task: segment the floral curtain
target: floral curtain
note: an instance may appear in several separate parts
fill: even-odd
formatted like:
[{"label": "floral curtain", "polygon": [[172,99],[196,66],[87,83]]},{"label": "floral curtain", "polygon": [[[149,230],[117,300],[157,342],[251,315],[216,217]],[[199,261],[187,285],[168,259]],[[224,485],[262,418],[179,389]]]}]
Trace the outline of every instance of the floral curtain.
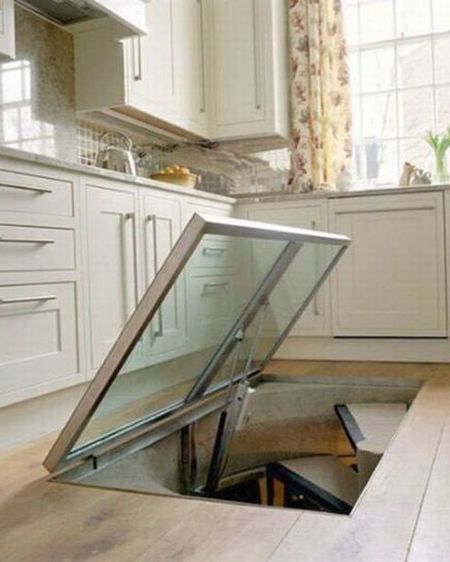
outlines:
[{"label": "floral curtain", "polygon": [[292,178],[291,186],[293,191],[307,191],[327,186],[335,186],[337,180],[350,165],[352,150],[350,97],[346,46],[343,33],[343,26],[340,0],[290,0],[289,14],[291,49],[292,83]]}]

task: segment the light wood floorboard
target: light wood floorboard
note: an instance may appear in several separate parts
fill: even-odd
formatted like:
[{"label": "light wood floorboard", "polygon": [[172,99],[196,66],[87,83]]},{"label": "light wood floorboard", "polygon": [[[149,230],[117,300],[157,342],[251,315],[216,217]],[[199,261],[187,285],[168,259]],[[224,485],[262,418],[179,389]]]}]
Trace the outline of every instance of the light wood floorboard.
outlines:
[{"label": "light wood floorboard", "polygon": [[420,562],[424,560],[431,560],[435,562],[448,562],[450,558],[450,535],[449,531],[450,525],[450,417],[447,418],[437,456],[431,472],[426,494],[410,548],[408,562]]},{"label": "light wood floorboard", "polygon": [[[393,562],[405,560],[427,486],[429,475],[439,448],[442,432],[450,407],[450,381],[438,377],[427,382],[417,398],[354,509],[350,517],[325,517],[321,514],[306,514],[293,528],[286,539],[272,557],[270,562],[311,561],[319,560],[334,561],[350,560],[361,561],[385,561]],[[432,562],[434,558],[423,558]]]},{"label": "light wood floorboard", "polygon": [[450,560],[450,465],[450,365],[377,364],[306,362],[282,362],[271,364],[270,372],[351,376],[389,376],[426,381],[414,403],[351,515],[345,516],[219,503],[185,498],[170,498],[47,482],[44,470],[40,464],[54,437],[50,436],[34,444],[0,457],[0,560],[16,562],[58,562],[91,560],[105,562],[146,561],[253,562],[311,562],[357,561],[372,562],[399,562],[407,559],[413,562],[435,562]]}]

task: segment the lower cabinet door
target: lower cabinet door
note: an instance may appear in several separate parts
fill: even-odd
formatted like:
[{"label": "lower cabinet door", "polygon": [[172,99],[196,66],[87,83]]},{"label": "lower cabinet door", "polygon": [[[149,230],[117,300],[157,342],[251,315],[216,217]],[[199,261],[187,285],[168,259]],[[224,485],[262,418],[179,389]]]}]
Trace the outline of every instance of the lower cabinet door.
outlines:
[{"label": "lower cabinet door", "polygon": [[333,306],[333,335],[339,336],[382,337],[443,337],[447,335],[446,314],[446,286],[443,193],[438,192],[339,199],[332,202],[331,213],[331,230],[351,237],[352,243],[333,274],[332,294]]},{"label": "lower cabinet door", "polygon": [[[299,204],[293,201],[289,204],[261,204],[251,207],[247,210],[246,217],[251,220],[314,230],[327,231],[327,213],[326,202],[309,201]],[[290,332],[290,336],[321,336],[330,335],[331,331],[330,304],[330,296],[329,283],[325,282],[323,287],[319,290]],[[298,271],[289,274],[290,285],[289,289],[294,295],[296,282],[300,283],[304,275],[308,273],[305,262],[298,262]],[[311,268],[320,268],[320,248],[307,248],[306,252],[310,252],[309,260]]]},{"label": "lower cabinet door", "polygon": [[193,347],[198,350],[215,349],[230,328],[232,320],[236,317],[237,311],[232,309],[236,301],[236,285],[233,273],[228,270],[205,271],[197,270],[190,275],[189,284],[189,314],[190,322],[195,328],[195,336],[191,340]]},{"label": "lower cabinet door", "polygon": [[[149,286],[181,234],[182,211],[180,198],[150,194],[143,194],[142,198],[143,218],[144,265],[145,287]],[[146,349],[155,360],[161,358],[161,354],[174,356],[180,353],[185,349],[187,337],[186,302],[185,281],[184,276],[181,276],[166,297],[157,317],[153,320],[151,328],[146,335],[148,340],[143,342]]]},{"label": "lower cabinet door", "polygon": [[139,297],[138,290],[137,251],[136,199],[133,193],[101,186],[87,185],[87,245],[87,290],[89,305],[91,340],[91,369],[98,369],[136,305]]},{"label": "lower cabinet door", "polygon": [[76,323],[75,284],[70,282],[64,283],[50,283],[31,285],[18,285],[0,286],[0,406],[4,405],[65,386],[69,377],[77,374],[79,370],[77,328]]}]

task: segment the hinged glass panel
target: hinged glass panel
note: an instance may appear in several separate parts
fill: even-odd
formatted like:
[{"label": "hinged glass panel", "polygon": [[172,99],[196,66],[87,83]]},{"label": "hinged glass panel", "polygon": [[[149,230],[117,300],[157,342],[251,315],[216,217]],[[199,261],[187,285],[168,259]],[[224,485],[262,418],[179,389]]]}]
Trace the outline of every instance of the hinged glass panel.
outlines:
[{"label": "hinged glass panel", "polygon": [[159,420],[189,407],[194,403],[261,369],[281,343],[318,288],[349,243],[346,237],[234,219],[194,215],[123,330],[45,461],[45,465],[52,471],[61,461],[88,457],[99,447],[112,446],[156,424]]}]

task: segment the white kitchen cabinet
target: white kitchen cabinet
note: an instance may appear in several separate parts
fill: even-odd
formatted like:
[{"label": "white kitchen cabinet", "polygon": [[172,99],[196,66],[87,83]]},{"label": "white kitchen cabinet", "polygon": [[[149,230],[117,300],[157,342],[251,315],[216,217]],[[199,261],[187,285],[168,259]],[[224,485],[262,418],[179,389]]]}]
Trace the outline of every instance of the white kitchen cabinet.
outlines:
[{"label": "white kitchen cabinet", "polygon": [[[141,193],[143,237],[145,287],[149,286],[179,237],[182,229],[182,201],[180,197],[167,195],[163,195],[147,190]],[[162,354],[178,354],[185,348],[187,340],[186,297],[185,278],[181,277],[168,294],[157,317],[152,322],[150,331],[144,335],[147,339],[145,345],[155,359]]]},{"label": "white kitchen cabinet", "polygon": [[15,59],[15,27],[14,4],[14,0],[0,0],[0,61]]},{"label": "white kitchen cabinet", "polygon": [[206,96],[204,42],[204,21],[203,0],[185,0],[175,5],[173,0],[152,0],[148,5],[148,22],[149,32],[147,36],[135,38],[126,42],[128,61],[129,105],[174,125],[203,136],[207,134],[206,127]]},{"label": "white kitchen cabinet", "polygon": [[392,195],[337,199],[331,202],[330,231],[350,235],[352,242],[332,277],[333,321],[333,335],[338,336],[377,337],[443,337],[447,336],[446,313],[446,289],[443,193],[429,193],[407,195]]},{"label": "white kitchen cabinet", "polygon": [[191,308],[189,318],[195,328],[192,332],[196,335],[191,340],[191,344],[197,349],[215,348],[226,334],[235,311],[231,307],[236,301],[237,286],[236,281],[236,272],[228,269],[218,269],[211,271],[198,269],[190,272],[189,281],[189,289],[190,301],[197,306]]},{"label": "white kitchen cabinet", "polygon": [[[186,211],[186,200],[184,196],[143,188],[138,189],[111,181],[84,181],[82,187],[86,193],[84,240],[86,276],[86,292],[88,299],[86,310],[90,320],[90,372],[100,365],[141,297],[146,287],[150,284],[181,233]],[[167,296],[161,314],[152,321],[152,330],[145,334],[141,342],[141,353],[136,355],[136,363],[133,368],[150,364],[164,356],[174,356],[184,351],[189,340],[186,280],[182,278]],[[207,209],[214,213],[214,203]]]},{"label": "white kitchen cabinet", "polygon": [[[186,281],[188,298],[187,302],[189,322],[196,326],[194,339],[189,332],[189,344],[195,349],[207,349],[217,344],[229,323],[229,318],[231,313],[230,304],[234,302],[233,297],[237,289],[236,278],[236,272],[231,269],[230,254],[232,250],[229,241],[226,237],[209,235],[203,238],[196,253],[192,258]],[[209,215],[231,216],[233,212],[232,206],[227,204],[207,202],[192,198],[186,200],[184,212],[184,226],[188,223],[194,213]]]},{"label": "white kitchen cabinet", "polygon": [[0,160],[0,407],[83,382],[85,353],[84,338],[84,323],[80,321],[82,294],[79,282],[80,249],[75,215],[79,208],[76,174],[61,170],[57,170],[21,159],[8,158],[3,156]]},{"label": "white kitchen cabinet", "polygon": [[67,283],[49,283],[10,285],[0,285],[0,406],[41,393],[50,386],[77,374],[79,370],[75,283]]},{"label": "white kitchen cabinet", "polygon": [[181,126],[186,129],[205,137],[209,136],[207,119],[208,113],[208,107],[206,73],[205,33],[206,17],[204,5],[205,0],[185,0],[181,3],[177,2],[173,12],[177,15],[173,19],[174,76],[177,107],[180,117]]},{"label": "white kitchen cabinet", "polygon": [[287,58],[287,10],[285,0],[208,0],[208,38],[211,64],[210,73],[210,89],[212,100],[212,123],[210,129],[211,136],[216,139],[227,140],[262,137],[283,140],[289,137],[288,81]]},{"label": "white kitchen cabinet", "polygon": [[139,296],[139,276],[137,258],[138,247],[137,234],[137,194],[123,189],[111,182],[87,182],[83,187],[86,193],[85,225],[86,233],[86,277],[91,338],[91,348],[90,369],[96,369],[100,365],[138,302]]},{"label": "white kitchen cabinet", "polygon": [[67,229],[32,227],[25,225],[9,225],[0,223],[0,272],[41,271],[75,270],[75,252],[74,231]]},{"label": "white kitchen cabinet", "polygon": [[[306,200],[302,202],[297,201],[286,203],[261,203],[247,206],[242,208],[242,214],[250,220],[258,221],[314,230],[328,230],[327,201]],[[321,336],[330,335],[331,331],[330,298],[329,284],[327,281],[318,292],[290,333],[291,336]],[[319,247],[310,249],[314,253],[306,257],[320,265]],[[301,279],[302,273],[301,268],[305,266],[304,262],[298,264],[299,269],[297,278]],[[290,278],[294,281],[295,275]]]},{"label": "white kitchen cabinet", "polygon": [[168,121],[176,120],[176,99],[174,53],[173,20],[173,6],[172,1],[153,0],[147,4],[147,17],[149,24],[149,32],[146,36],[134,38],[124,42],[126,85],[128,85],[128,92],[124,92],[124,103],[143,112]]},{"label": "white kitchen cabinet", "polygon": [[34,216],[47,221],[55,217],[74,217],[74,202],[75,196],[73,179],[62,178],[61,174],[49,173],[44,174],[35,170],[31,171],[22,166],[20,171],[2,168],[0,170],[0,201],[1,211],[11,214],[19,213],[23,218],[24,214]]},{"label": "white kitchen cabinet", "polygon": [[[0,162],[0,339],[5,345],[0,345],[0,406],[31,398],[84,382],[95,373],[144,292],[180,235],[186,221],[197,211],[212,214],[232,214],[232,205],[176,189],[147,186],[127,180],[101,177],[95,173],[72,173],[57,167],[31,163],[19,158],[1,157]],[[162,336],[140,342],[140,351],[130,368],[140,368],[162,358],[178,355],[190,344],[187,288],[183,278],[168,296],[162,319]],[[216,253],[207,257],[211,275],[215,275],[217,259]],[[156,317],[154,326],[157,333],[160,319]]]},{"label": "white kitchen cabinet", "polygon": [[78,112],[113,110],[117,116],[130,117],[186,138],[212,138],[222,140],[261,139],[265,147],[284,145],[289,136],[289,119],[287,53],[287,14],[284,0],[152,0],[146,6],[148,34],[119,42],[109,26],[81,29],[75,36],[76,102]]},{"label": "white kitchen cabinet", "polygon": [[101,109],[112,109],[118,113],[142,120],[155,126],[185,135],[199,137],[207,136],[206,86],[204,42],[204,17],[203,0],[184,0],[180,3],[170,0],[150,0],[145,7],[149,34],[118,42],[109,28],[81,31],[75,37],[76,101],[78,111],[89,111]]},{"label": "white kitchen cabinet", "polygon": [[233,207],[231,204],[210,202],[200,200],[196,198],[192,198],[186,197],[184,206],[183,221],[183,228],[195,213],[211,215],[230,216],[233,214]]}]

